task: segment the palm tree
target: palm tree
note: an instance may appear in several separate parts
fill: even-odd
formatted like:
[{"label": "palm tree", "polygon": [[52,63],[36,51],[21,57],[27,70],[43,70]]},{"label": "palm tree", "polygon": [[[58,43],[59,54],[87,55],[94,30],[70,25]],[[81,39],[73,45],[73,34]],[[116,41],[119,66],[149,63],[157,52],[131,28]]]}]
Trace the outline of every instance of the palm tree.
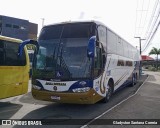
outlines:
[{"label": "palm tree", "polygon": [[155,54],[156,56],[157,54],[157,60],[156,67],[158,71],[158,56],[160,53],[160,49],[158,49],[154,47],[153,47],[149,53],[149,55]]}]

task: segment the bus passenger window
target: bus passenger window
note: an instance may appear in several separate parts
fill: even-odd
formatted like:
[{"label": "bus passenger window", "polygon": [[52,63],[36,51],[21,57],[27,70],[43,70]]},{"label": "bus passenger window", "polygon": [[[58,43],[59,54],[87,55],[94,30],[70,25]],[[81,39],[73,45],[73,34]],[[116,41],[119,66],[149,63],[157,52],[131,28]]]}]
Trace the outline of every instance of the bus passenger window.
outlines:
[{"label": "bus passenger window", "polygon": [[22,57],[19,58],[17,55],[18,49],[19,44],[16,44],[11,42],[5,41],[5,65],[10,66],[22,66],[26,65],[26,60],[24,51],[23,50]]},{"label": "bus passenger window", "polygon": [[4,45],[2,41],[0,39],[0,65],[1,67],[4,63]]},{"label": "bus passenger window", "polygon": [[0,66],[4,65],[4,55],[3,48],[0,48]]}]

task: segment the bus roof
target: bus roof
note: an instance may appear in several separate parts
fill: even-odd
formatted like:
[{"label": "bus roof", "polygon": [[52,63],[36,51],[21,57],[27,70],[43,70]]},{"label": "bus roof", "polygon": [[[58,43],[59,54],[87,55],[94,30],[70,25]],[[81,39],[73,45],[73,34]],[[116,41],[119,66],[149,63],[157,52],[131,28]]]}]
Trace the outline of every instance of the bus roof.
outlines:
[{"label": "bus roof", "polygon": [[1,36],[0,34],[0,40],[4,40],[13,42],[20,43],[23,41],[19,39],[18,39],[5,36]]},{"label": "bus roof", "polygon": [[135,46],[134,46],[123,38],[115,32],[102,22],[94,20],[85,20],[87,21],[83,20],[80,20],[76,21],[72,21],[60,22],[52,24],[46,25],[43,27],[48,27],[54,25],[68,24],[72,23],[70,24],[74,23],[72,24],[77,23],[94,23],[98,25],[102,25],[106,27],[107,29],[111,31],[119,37],[125,41],[130,45],[135,48]]},{"label": "bus roof", "polygon": [[77,23],[91,23],[100,24],[106,26],[104,23],[98,21],[92,20],[87,20],[89,21],[85,20],[87,21],[72,21],[60,22],[52,24],[46,25],[44,27],[48,26],[57,25],[64,24]]},{"label": "bus roof", "polygon": [[[102,25],[106,27],[107,29],[111,31],[117,35],[118,35],[121,39],[126,40],[124,39],[119,35],[111,29],[105,24],[102,22],[94,20],[80,20],[76,21],[72,21],[60,22],[59,22],[47,25],[45,25],[42,29],[46,27],[47,27],[55,25],[69,24],[70,24],[74,23],[72,24],[77,23],[94,23],[98,25]],[[128,42],[128,41],[127,40],[127,42]]]}]

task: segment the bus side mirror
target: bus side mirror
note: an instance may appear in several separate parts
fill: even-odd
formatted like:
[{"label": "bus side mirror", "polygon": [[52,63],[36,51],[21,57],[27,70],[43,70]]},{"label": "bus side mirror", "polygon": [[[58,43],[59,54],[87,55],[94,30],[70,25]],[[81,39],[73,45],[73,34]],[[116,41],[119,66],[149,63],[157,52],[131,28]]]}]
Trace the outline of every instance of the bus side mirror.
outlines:
[{"label": "bus side mirror", "polygon": [[92,36],[89,40],[87,50],[87,57],[90,58],[94,58],[95,57],[96,45],[96,36]]},{"label": "bus side mirror", "polygon": [[36,46],[38,52],[39,46],[38,42],[34,40],[29,39],[24,41],[19,45],[18,54],[18,56],[21,57],[23,52],[23,50],[25,46],[25,45],[30,44],[32,44]]}]

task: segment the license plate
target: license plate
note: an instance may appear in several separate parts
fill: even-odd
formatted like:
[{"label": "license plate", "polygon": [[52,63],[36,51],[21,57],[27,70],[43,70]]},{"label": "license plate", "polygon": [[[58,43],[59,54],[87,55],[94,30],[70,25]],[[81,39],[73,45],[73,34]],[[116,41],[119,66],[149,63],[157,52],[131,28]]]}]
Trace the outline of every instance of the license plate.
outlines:
[{"label": "license plate", "polygon": [[51,96],[51,99],[54,100],[60,100],[60,97],[58,96]]}]

